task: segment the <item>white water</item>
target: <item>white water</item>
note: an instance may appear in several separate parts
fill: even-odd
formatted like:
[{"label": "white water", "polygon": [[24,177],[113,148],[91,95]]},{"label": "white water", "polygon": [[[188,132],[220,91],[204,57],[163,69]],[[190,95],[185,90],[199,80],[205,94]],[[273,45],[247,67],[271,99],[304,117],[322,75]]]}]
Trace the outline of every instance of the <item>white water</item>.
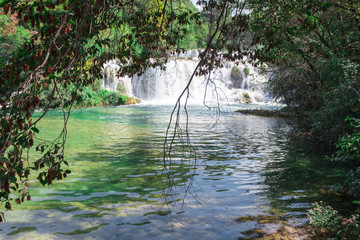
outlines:
[{"label": "white water", "polygon": [[[150,68],[146,70],[144,74],[140,76],[128,77],[118,77],[117,73],[120,67],[115,60],[108,61],[103,67],[102,75],[103,77],[103,88],[114,91],[124,88],[127,94],[146,102],[163,103],[173,104],[177,99],[187,84],[198,62],[198,57],[197,50],[190,50],[178,56],[166,64],[166,70],[160,70],[160,68]],[[192,103],[217,102],[243,103],[248,102],[255,103],[264,102],[268,100],[263,91],[263,85],[267,80],[267,76],[261,73],[261,69],[254,67],[249,64],[245,65],[233,62],[225,62],[224,67],[220,68],[213,72],[208,76],[194,77],[189,89],[189,102]]]}]

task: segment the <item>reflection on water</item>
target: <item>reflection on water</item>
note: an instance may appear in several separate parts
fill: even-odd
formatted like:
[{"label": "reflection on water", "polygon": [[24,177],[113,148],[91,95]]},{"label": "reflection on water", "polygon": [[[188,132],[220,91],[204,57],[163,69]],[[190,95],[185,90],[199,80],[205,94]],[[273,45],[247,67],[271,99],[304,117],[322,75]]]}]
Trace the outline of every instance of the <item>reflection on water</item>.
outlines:
[{"label": "reflection on water", "polygon": [[[287,126],[284,120],[230,113],[223,119],[224,125],[220,124],[210,129],[213,120],[210,113],[203,107],[192,106],[190,110],[190,127],[192,142],[197,151],[199,164],[191,193],[185,200],[185,206],[181,208],[185,190],[190,177],[190,167],[175,165],[176,187],[172,204],[163,205],[162,191],[166,179],[162,170],[162,149],[165,131],[171,107],[167,106],[138,106],[80,109],[74,111],[68,127],[67,157],[72,173],[64,180],[43,189],[35,180],[30,183],[32,201],[24,203],[20,209],[7,213],[7,222],[0,224],[0,237],[5,239],[27,239],[32,237],[39,239],[165,239],[236,239],[248,236],[248,232],[258,228],[269,229],[277,226],[278,222],[272,221],[257,221],[256,216],[272,219],[279,217],[301,223],[311,202],[324,198],[326,194],[320,191],[342,172],[318,164],[315,157],[306,155],[300,148],[293,149],[286,141]],[[61,130],[62,118],[55,110],[40,123],[41,137],[51,139]]]}]

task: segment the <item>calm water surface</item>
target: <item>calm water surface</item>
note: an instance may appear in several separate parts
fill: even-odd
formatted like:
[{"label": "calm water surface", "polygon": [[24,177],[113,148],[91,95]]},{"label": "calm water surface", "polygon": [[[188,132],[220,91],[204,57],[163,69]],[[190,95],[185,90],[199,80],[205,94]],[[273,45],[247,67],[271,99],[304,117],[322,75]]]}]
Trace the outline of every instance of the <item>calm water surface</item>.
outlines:
[{"label": "calm water surface", "polygon": [[[0,238],[5,239],[236,239],[246,237],[247,231],[258,228],[270,231],[279,226],[278,222],[260,222],[254,220],[259,216],[278,216],[294,225],[305,223],[306,213],[312,202],[329,197],[322,190],[342,173],[338,170],[317,164],[316,158],[290,146],[285,137],[290,127],[281,119],[243,115],[230,111],[222,120],[223,124],[212,125],[215,120],[211,112],[202,106],[190,106],[190,127],[192,142],[198,154],[198,167],[193,185],[183,201],[190,177],[191,169],[186,163],[181,167],[175,162],[176,186],[172,189],[174,193],[169,204],[163,205],[164,199],[161,194],[166,180],[163,174],[162,153],[164,134],[172,106],[139,105],[134,106],[82,109],[74,110],[68,127],[67,158],[72,172],[65,180],[57,182],[48,187],[42,187],[33,180],[29,185],[32,197],[31,201],[6,214],[7,221],[0,225]],[[51,139],[61,131],[62,118],[57,110],[41,121],[39,138]],[[238,221],[243,217],[250,217],[248,221]],[[38,157],[33,152],[32,159]]]}]

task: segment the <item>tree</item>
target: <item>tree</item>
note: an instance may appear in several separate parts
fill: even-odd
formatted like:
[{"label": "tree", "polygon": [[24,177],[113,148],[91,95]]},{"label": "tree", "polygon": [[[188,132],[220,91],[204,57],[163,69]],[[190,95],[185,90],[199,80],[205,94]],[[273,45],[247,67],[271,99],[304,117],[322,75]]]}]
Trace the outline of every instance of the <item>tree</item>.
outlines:
[{"label": "tree", "polygon": [[255,1],[249,0],[249,7],[252,11],[249,29],[253,36],[253,56],[263,62],[271,63],[277,67],[267,89],[276,97],[280,98],[295,115],[299,123],[299,130],[310,134],[321,142],[333,146],[340,135],[347,131],[345,120],[346,116],[359,117],[360,113],[359,95],[360,41],[359,1],[347,0],[316,1],[310,0],[298,2],[294,1]]},{"label": "tree", "polygon": [[[26,189],[29,173],[34,170],[39,171],[38,179],[44,186],[65,177],[71,171],[62,169],[67,163],[63,156],[67,132],[66,124],[70,115],[71,103],[80,87],[89,85],[95,81],[102,65],[106,60],[117,58],[121,64],[120,75],[141,74],[147,67],[164,66],[171,51],[181,51],[180,44],[186,36],[191,22],[201,26],[201,14],[193,9],[181,9],[181,3],[174,0],[155,1],[131,0],[34,0],[30,1],[16,0],[3,0],[0,5],[5,12],[16,16],[20,22],[32,29],[33,34],[23,47],[13,52],[10,58],[1,58],[0,79],[0,168],[0,201],[5,204],[5,209],[11,209],[10,192],[16,193],[17,204],[30,197]],[[195,75],[207,75],[207,85],[213,84],[210,77],[213,70],[222,66],[224,61],[250,62],[256,66],[264,62],[273,64],[277,69],[269,87],[275,97],[279,97],[303,119],[312,115],[311,121],[302,126],[309,132],[313,129],[326,130],[328,126],[324,120],[331,121],[333,115],[338,115],[345,98],[344,89],[350,89],[352,99],[339,117],[349,114],[359,117],[358,102],[359,80],[359,2],[351,0],[307,1],[234,0],[198,1],[209,30],[205,48],[199,56],[200,60],[174,107],[168,127],[164,144],[164,167],[171,171],[171,153],[174,148],[175,138],[179,136],[192,158],[197,159],[190,142],[187,121],[183,130],[180,126],[179,117],[181,108],[185,109],[187,119],[186,101],[190,94],[190,84]],[[34,144],[34,139],[39,131],[35,126],[46,113],[54,97],[63,102],[60,86],[66,87],[70,84],[74,85],[69,108],[62,108],[64,117],[64,128],[60,135],[51,142],[41,142],[35,147],[42,157],[31,164],[25,154]],[[52,86],[49,102],[43,109],[43,115],[37,120],[32,119],[32,114],[39,103],[39,94],[48,86]],[[327,113],[335,104],[334,112]],[[185,97],[185,104],[180,103]]]},{"label": "tree", "polygon": [[[79,88],[93,83],[96,79],[105,60],[117,58],[123,66],[120,74],[134,75],[140,73],[147,68],[161,65],[167,61],[168,50],[176,50],[176,44],[183,38],[184,33],[180,27],[192,20],[199,22],[199,14],[190,10],[176,13],[169,8],[169,2],[165,1],[160,7],[147,12],[143,6],[151,6],[146,2],[130,0],[58,0],[50,1],[44,0],[24,1],[20,0],[14,1],[4,0],[0,4],[6,14],[10,14],[32,29],[33,33],[31,37],[23,46],[12,53],[11,57],[5,56],[1,58],[0,83],[0,200],[5,209],[11,210],[10,193],[16,194],[15,201],[20,205],[26,198],[30,200],[30,194],[27,189],[29,176],[32,171],[39,171],[38,179],[41,184],[46,185],[66,177],[71,172],[63,166],[68,164],[64,158],[64,151],[67,132],[66,125],[70,115],[71,105],[65,109],[60,88],[71,84],[75,86],[72,95],[73,101]],[[33,146],[36,135],[40,130],[35,126],[47,112],[55,96],[60,99],[64,118],[64,128],[57,138],[49,142],[39,140],[37,146]],[[50,97],[41,117],[37,119],[32,119],[33,112],[39,105],[39,94],[48,87],[52,87]],[[26,154],[31,147],[35,147],[37,151],[41,153],[41,157],[34,162],[30,162]]]},{"label": "tree", "polygon": [[9,17],[6,15],[1,11],[0,12],[1,16],[0,17],[0,26],[1,30],[0,39],[0,58],[9,58],[11,53],[12,52],[19,48],[23,44],[25,40],[30,38],[31,34],[29,30],[24,27],[25,26],[20,25],[15,15]]}]

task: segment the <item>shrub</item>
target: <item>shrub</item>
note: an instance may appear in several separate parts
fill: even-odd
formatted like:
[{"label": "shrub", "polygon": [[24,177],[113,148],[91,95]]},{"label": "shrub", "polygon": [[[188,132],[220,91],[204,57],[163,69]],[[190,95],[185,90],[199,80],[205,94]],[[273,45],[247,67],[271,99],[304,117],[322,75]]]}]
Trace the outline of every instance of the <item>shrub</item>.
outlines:
[{"label": "shrub", "polygon": [[81,87],[75,93],[75,86],[71,85],[66,87],[62,87],[58,86],[61,97],[55,92],[54,96],[52,101],[50,101],[51,94],[54,87],[53,84],[48,85],[48,87],[40,94],[39,98],[41,102],[42,107],[46,106],[48,102],[51,102],[50,108],[56,108],[60,107],[62,102],[64,107],[69,107],[74,94],[76,94],[75,96],[74,107],[85,107],[98,106],[111,105],[115,106],[119,105],[128,104],[128,102],[132,102],[136,103],[136,101],[129,101],[129,97],[128,97],[121,92],[114,92],[108,91],[104,89],[99,89],[99,82],[95,82],[93,86]]},{"label": "shrub", "polygon": [[313,208],[309,210],[309,214],[308,216],[310,223],[314,225],[331,237],[336,237],[333,239],[357,239],[360,235],[360,229],[359,225],[360,223],[360,219],[358,214],[354,214],[347,218],[346,218],[341,215],[335,210],[330,206],[326,206],[321,202],[319,203],[314,203]]},{"label": "shrub", "polygon": [[[330,206],[325,206],[321,203],[314,203],[314,208],[309,211],[309,217],[310,223],[320,228],[330,236],[336,239],[359,239],[360,233],[360,226],[359,228],[360,221],[358,213],[360,212],[360,207],[348,219],[342,216]],[[350,129],[349,132],[353,132],[340,138],[336,146],[339,149],[331,159],[331,160],[353,165],[359,166],[360,162],[360,120],[353,118],[347,117],[346,120],[349,124]],[[344,182],[339,184],[339,188],[346,192],[351,196],[355,197],[355,199],[360,199],[360,166],[355,170],[351,171],[348,173]],[[353,201],[354,204],[359,204],[360,201]]]},{"label": "shrub", "polygon": [[346,190],[349,195],[353,196],[357,199],[360,199],[360,167],[359,167],[355,170],[351,171],[347,174],[347,178],[345,182],[342,187]]},{"label": "shrub", "polygon": [[109,91],[103,89],[99,91],[98,92],[98,93],[103,102],[104,105],[122,105],[126,103],[126,100],[128,97],[124,95],[119,92],[115,92]]},{"label": "shrub", "polygon": [[359,165],[360,163],[360,120],[358,119],[347,117],[346,119],[349,123],[350,128],[352,129],[353,133],[349,134],[347,134],[339,139],[339,140],[336,145],[336,146],[339,150],[337,151],[335,157],[332,159],[335,161],[339,161],[351,164],[355,164]]},{"label": "shrub", "polygon": [[339,140],[335,146],[339,149],[336,153],[331,159],[333,161],[341,162],[343,163],[357,166],[357,169],[351,171],[347,174],[346,179],[344,183],[340,184],[341,188],[346,191],[349,195],[353,196],[358,199],[360,199],[360,148],[360,120],[358,119],[347,117],[346,120],[349,124],[351,134],[347,134],[339,139]]}]

